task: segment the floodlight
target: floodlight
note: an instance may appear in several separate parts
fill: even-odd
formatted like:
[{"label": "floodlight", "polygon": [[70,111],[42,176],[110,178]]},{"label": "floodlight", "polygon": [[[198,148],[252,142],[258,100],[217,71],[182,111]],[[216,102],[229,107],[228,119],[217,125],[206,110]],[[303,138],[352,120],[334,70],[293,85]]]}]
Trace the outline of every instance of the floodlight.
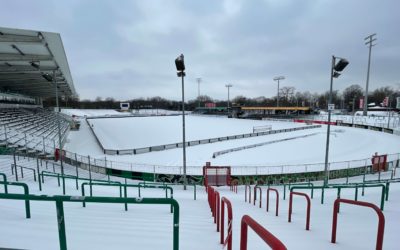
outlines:
[{"label": "floodlight", "polygon": [[349,63],[346,59],[342,58],[341,58],[337,64],[335,65],[334,70],[338,72],[341,72]]},{"label": "floodlight", "polygon": [[185,69],[184,59],[184,55],[182,54],[176,58],[175,61],[176,67],[178,72],[179,71],[184,71]]}]

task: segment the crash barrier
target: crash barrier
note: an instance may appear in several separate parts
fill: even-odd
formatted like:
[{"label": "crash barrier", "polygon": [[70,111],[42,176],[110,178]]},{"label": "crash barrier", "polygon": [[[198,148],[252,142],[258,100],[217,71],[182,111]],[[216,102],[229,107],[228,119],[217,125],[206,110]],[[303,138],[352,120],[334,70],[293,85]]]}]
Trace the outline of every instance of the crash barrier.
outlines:
[{"label": "crash barrier", "polygon": [[249,201],[248,202],[251,203],[251,186],[249,185],[245,185],[245,202],[247,202],[247,191],[247,189],[249,193],[248,198]]},{"label": "crash barrier", "polygon": [[[385,184],[385,192],[386,190],[385,200],[388,201],[389,195],[390,182],[391,183],[393,183],[400,182],[400,178],[393,178],[391,179],[387,179],[375,180],[371,180],[363,181],[364,184]],[[364,186],[362,189],[362,195],[364,195]],[[358,184],[356,183],[349,183],[352,184]]]},{"label": "crash barrier", "polygon": [[331,184],[327,186],[311,186],[313,187],[299,186],[291,187],[290,190],[292,192],[297,189],[305,190],[308,189],[321,189],[321,204],[325,203],[324,202],[324,195],[325,189],[337,189],[337,198],[340,198],[341,189],[354,189],[355,191],[355,198],[354,198],[357,202],[358,196],[358,189],[363,187],[366,188],[374,188],[379,187],[382,189],[381,194],[380,204],[380,208],[383,212],[384,207],[386,188],[384,184],[379,184],[381,183],[375,184],[365,184],[362,183],[358,184],[350,184],[346,185],[340,184]]},{"label": "crash barrier", "polygon": [[[228,250],[232,250],[232,224],[233,218],[232,207],[231,203],[227,198],[223,197],[222,196],[221,203],[221,225],[220,240],[220,244],[223,244],[223,248],[227,247]],[[227,208],[227,214],[228,218],[227,221],[228,222],[227,229],[227,236],[224,240],[225,219],[225,204]]]},{"label": "crash barrier", "polygon": [[248,227],[249,227],[269,246],[273,249],[276,250],[285,250],[287,249],[285,245],[277,238],[248,215],[244,215],[241,220],[241,227],[240,246],[240,250],[247,250],[247,243]]},{"label": "crash barrier", "polygon": [[18,177],[17,168],[20,168],[21,178],[24,178],[24,173],[23,171],[24,169],[29,170],[33,172],[34,181],[36,182],[36,170],[33,168],[23,166],[12,164],[11,165],[11,172],[13,176],[15,171],[16,179],[16,181],[18,181]]},{"label": "crash barrier", "polygon": [[91,203],[118,203],[141,204],[152,204],[156,205],[163,204],[167,204],[173,206],[173,250],[179,250],[179,218],[180,214],[179,205],[177,201],[171,198],[128,198],[106,197],[95,197],[73,196],[48,196],[44,195],[0,194],[0,199],[23,200],[28,201],[54,201],[56,204],[58,226],[59,244],[61,250],[67,250],[67,240],[65,226],[64,206],[63,205],[64,202],[81,202],[83,201]]},{"label": "crash barrier", "polygon": [[6,193],[8,193],[7,179],[7,175],[3,173],[0,173],[0,177],[1,175],[3,177],[4,191]]},{"label": "crash barrier", "polygon": [[[147,184],[154,185],[171,186],[179,186],[183,187],[183,184],[175,183],[156,182],[146,181],[141,181],[143,182],[138,182],[138,185],[149,185]],[[186,184],[186,186],[193,186],[193,197],[195,201],[197,198],[197,189],[196,184]]]},{"label": "crash barrier", "polygon": [[306,226],[306,230],[309,230],[310,226],[310,217],[311,201],[308,195],[304,193],[296,192],[292,192],[291,190],[290,194],[289,205],[288,222],[291,222],[292,210],[293,199],[293,195],[296,195],[305,197],[307,202],[307,207]]},{"label": "crash barrier", "polygon": [[[141,197],[140,189],[142,188],[159,189],[165,189],[165,198],[169,198],[173,199],[173,189],[170,187],[162,186],[142,185],[131,184],[111,183],[101,183],[89,182],[85,182],[81,184],[81,188],[82,196],[85,196],[85,186],[89,186],[90,188],[90,194],[89,192],[90,197],[93,197],[92,187],[95,186],[119,187],[119,190],[120,198],[122,198],[122,189],[124,190],[124,194],[123,197],[128,199],[127,194],[127,188],[130,187],[134,187],[138,188],[138,195],[140,199]],[[127,203],[125,203],[125,211],[129,210],[128,209]],[[83,207],[86,207],[85,201],[82,202]],[[168,189],[170,192],[170,197],[168,197]],[[172,211],[173,207],[171,205],[171,213],[174,212]]]},{"label": "crash barrier", "polygon": [[[0,184],[4,184],[5,187],[10,186],[18,186],[23,188],[24,194],[25,195],[29,195],[29,188],[27,184],[18,182],[14,182],[2,181],[4,182],[0,182]],[[25,200],[25,208],[26,218],[30,218],[31,217],[30,210],[30,204],[29,200]],[[8,194],[8,190],[6,188],[5,190],[5,194]]]},{"label": "crash barrier", "polygon": [[[102,183],[121,183],[118,181],[111,181],[110,179],[106,180],[94,179],[78,177],[73,175],[68,175],[50,172],[46,171],[42,171],[39,176],[39,180],[41,178],[42,183],[44,183],[44,178],[45,176],[50,177],[57,178],[58,184],[59,187],[60,185],[60,179],[63,179],[63,182],[65,182],[65,179],[71,179],[75,180],[76,188],[77,191],[79,189],[79,185],[78,181],[86,181]],[[42,189],[40,183],[39,186],[40,192]]]},{"label": "crash barrier", "polygon": [[259,206],[261,209],[262,205],[262,191],[261,187],[260,187],[256,185],[255,187],[254,185],[254,195],[253,200],[253,204],[254,206],[256,202],[257,190],[258,189],[260,193],[259,198]]},{"label": "crash barrier", "polygon": [[384,215],[380,209],[375,205],[371,203],[366,202],[343,199],[339,198],[335,200],[334,205],[333,214],[332,229],[331,242],[336,243],[337,220],[337,215],[338,217],[340,203],[345,203],[358,206],[370,207],[371,208],[377,213],[378,217],[378,227],[377,234],[376,249],[378,250],[382,250],[384,233],[385,225],[385,219]]},{"label": "crash barrier", "polygon": [[[284,193],[283,197],[284,201],[286,197],[286,189],[287,185],[289,190],[290,190],[292,186],[301,186],[314,187],[314,184],[310,182],[306,183],[295,183],[283,184],[283,192],[284,190],[283,195]],[[314,191],[313,187],[311,190],[311,199],[313,199]]]},{"label": "crash barrier", "polygon": [[276,194],[276,216],[278,216],[279,208],[279,193],[277,189],[272,188],[268,188],[267,190],[266,205],[266,210],[268,213],[269,209],[269,195],[270,191],[274,191]]}]

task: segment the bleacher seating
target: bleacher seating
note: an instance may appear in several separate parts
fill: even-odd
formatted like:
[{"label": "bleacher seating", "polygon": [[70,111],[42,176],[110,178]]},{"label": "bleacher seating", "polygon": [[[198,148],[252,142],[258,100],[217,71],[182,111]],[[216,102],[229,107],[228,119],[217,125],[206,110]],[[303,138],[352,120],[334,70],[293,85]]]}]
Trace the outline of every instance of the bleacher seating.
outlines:
[{"label": "bleacher seating", "polygon": [[[10,148],[14,148],[18,151],[24,151],[25,153],[38,154],[44,154],[42,155],[50,154],[52,155],[58,144],[58,128],[57,121],[58,117],[56,113],[40,108],[33,109],[0,109],[0,145],[6,146]],[[69,121],[60,116],[60,124],[62,139],[64,141],[69,130]]]}]

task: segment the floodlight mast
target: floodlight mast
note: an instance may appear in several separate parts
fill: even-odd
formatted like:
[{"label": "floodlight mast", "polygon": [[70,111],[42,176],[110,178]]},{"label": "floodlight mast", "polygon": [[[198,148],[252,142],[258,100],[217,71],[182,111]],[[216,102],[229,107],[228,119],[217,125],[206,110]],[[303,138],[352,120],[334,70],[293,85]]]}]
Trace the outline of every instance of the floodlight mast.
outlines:
[{"label": "floodlight mast", "polygon": [[283,76],[279,76],[272,79],[275,81],[277,81],[278,85],[277,92],[277,107],[279,107],[279,88],[280,90],[279,86],[280,80],[284,80],[286,78]]},{"label": "floodlight mast", "polygon": [[184,92],[184,78],[186,74],[185,73],[184,55],[182,54],[176,58],[175,61],[176,68],[178,72],[177,71],[177,76],[182,78],[182,82],[182,132],[182,139],[183,159],[183,176],[184,190],[188,189],[187,188],[186,166],[186,149],[185,128],[185,113]]},{"label": "floodlight mast", "polygon": [[363,114],[363,116],[367,116],[368,104],[368,95],[369,79],[370,71],[371,53],[372,47],[376,45],[377,44],[373,44],[377,39],[375,38],[376,34],[377,33],[375,33],[365,37],[367,38],[363,39],[368,41],[364,44],[369,46],[369,52],[368,63],[367,74],[366,85],[364,101]]},{"label": "floodlight mast", "polygon": [[229,115],[230,105],[230,88],[234,86],[232,84],[228,84],[224,86],[227,87],[228,91],[228,96],[227,107],[227,111]]},{"label": "floodlight mast", "polygon": [[[324,179],[324,186],[328,186],[329,173],[328,168],[329,162],[328,164],[329,158],[329,151],[330,133],[331,113],[332,105],[331,107],[332,101],[332,94],[333,82],[333,78],[338,78],[340,75],[339,71],[340,72],[344,70],[344,69],[349,63],[346,59],[338,57],[332,56],[332,61],[330,77],[330,88],[328,106],[328,117],[327,132],[326,147],[325,158]],[[340,59],[338,63],[336,63],[336,59]]]}]

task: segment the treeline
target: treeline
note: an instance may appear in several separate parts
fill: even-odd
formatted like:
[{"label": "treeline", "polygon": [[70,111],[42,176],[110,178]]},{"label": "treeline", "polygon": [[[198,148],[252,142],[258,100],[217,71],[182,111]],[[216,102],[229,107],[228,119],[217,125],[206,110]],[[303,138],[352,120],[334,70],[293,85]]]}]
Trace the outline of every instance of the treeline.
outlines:
[{"label": "treeline", "polygon": [[[305,106],[315,108],[326,109],[329,97],[329,92],[321,93],[312,93],[308,91],[302,92],[296,91],[295,87],[283,87],[280,89],[279,100],[280,106]],[[342,92],[335,90],[332,95],[332,99],[337,109],[345,109],[350,111],[359,109],[360,100],[364,95],[364,89],[359,85],[355,84],[348,87]],[[98,97],[94,100],[82,99],[84,100],[61,98],[60,105],[64,107],[86,109],[120,109],[120,101],[110,97],[104,99]],[[181,102],[167,99],[158,96],[149,98],[136,98],[129,101],[131,109],[156,109],[181,110]],[[396,97],[400,97],[400,89],[396,90],[390,87],[381,87],[369,92],[368,99],[368,103],[375,103],[378,107],[382,103],[385,97],[389,97],[389,106],[395,109],[396,103]],[[230,100],[232,106],[276,106],[277,102],[277,97],[267,98],[263,96],[255,98],[248,98],[244,96],[237,96]],[[193,110],[197,107],[204,107],[206,103],[214,103],[218,107],[227,107],[227,100],[216,100],[206,95],[202,95],[195,99],[186,101],[186,110]],[[44,106],[55,106],[55,98],[45,100]]]}]

